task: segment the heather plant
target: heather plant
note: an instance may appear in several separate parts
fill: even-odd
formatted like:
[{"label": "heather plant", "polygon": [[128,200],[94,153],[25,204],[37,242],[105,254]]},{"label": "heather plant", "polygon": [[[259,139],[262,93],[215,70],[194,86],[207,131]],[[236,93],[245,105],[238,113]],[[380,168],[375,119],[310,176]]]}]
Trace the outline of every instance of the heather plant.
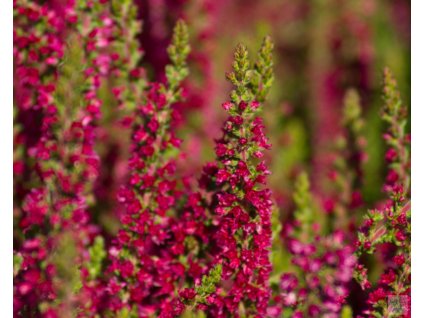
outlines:
[{"label": "heather plant", "polygon": [[[234,86],[231,95],[231,100],[222,104],[223,109],[230,113],[223,125],[223,137],[216,141],[216,161],[205,165],[200,182],[200,191],[197,196],[197,200],[205,210],[201,209],[207,232],[211,238],[198,240],[199,252],[210,254],[212,258],[206,262],[212,266],[208,274],[202,276],[201,280],[194,278],[194,287],[183,289],[180,294],[188,308],[197,308],[213,316],[222,317],[231,314],[263,316],[269,296],[269,290],[266,281],[270,271],[269,250],[271,234],[270,226],[271,202],[268,189],[263,189],[261,184],[265,184],[265,177],[268,172],[262,158],[264,149],[270,146],[264,134],[262,120],[255,116],[260,106],[258,100],[264,101],[273,79],[271,57],[273,45],[269,37],[263,41],[256,63],[251,68],[246,47],[238,44],[234,55],[233,72],[227,73],[227,78]],[[244,266],[242,261],[248,261]]]},{"label": "heather plant", "polygon": [[[19,81],[16,86],[18,114],[17,118],[24,121],[31,114],[40,119],[33,122],[33,130],[17,132],[17,139],[23,143],[16,151],[24,160],[15,160],[15,172],[25,179],[18,186],[32,185],[29,189],[21,188],[23,200],[15,220],[19,225],[23,233],[16,231],[17,257],[22,258],[20,269],[15,278],[15,310],[22,315],[40,315],[54,318],[61,311],[67,316],[75,315],[78,309],[85,301],[79,292],[85,277],[79,270],[85,257],[84,251],[99,228],[89,224],[90,218],[89,208],[94,202],[92,194],[99,172],[99,158],[95,148],[97,137],[97,124],[101,114],[102,99],[100,95],[100,87],[111,74],[119,73],[119,57],[107,47],[107,41],[115,26],[111,20],[109,6],[104,4],[80,3],[69,2],[65,7],[57,7],[49,3],[41,7],[34,2],[15,2],[18,25],[15,39],[16,69]],[[23,32],[29,32],[34,39],[28,42]],[[66,20],[58,18],[62,8],[66,13]],[[29,82],[23,72],[33,77]],[[82,62],[83,67],[74,68]]]},{"label": "heather plant", "polygon": [[[21,157],[14,162],[15,172],[19,181],[15,199],[17,203],[15,217],[15,255],[20,265],[14,277],[14,312],[24,316],[36,315],[55,316],[58,308],[54,301],[59,298],[66,299],[63,306],[70,315],[72,310],[66,306],[71,302],[68,291],[74,287],[69,283],[79,276],[76,264],[75,244],[69,244],[72,273],[63,274],[58,267],[56,255],[57,248],[71,237],[75,218],[84,218],[85,197],[83,193],[84,185],[77,182],[84,170],[84,166],[73,176],[69,177],[66,162],[72,149],[57,141],[66,136],[58,134],[57,126],[64,123],[59,115],[61,110],[55,99],[56,84],[59,73],[58,65],[63,60],[65,44],[62,37],[66,34],[67,27],[76,21],[72,6],[67,7],[65,19],[60,19],[56,11],[49,7],[30,2],[15,2],[14,7],[17,25],[14,36],[14,51],[17,82],[15,86],[17,115],[16,119],[23,123],[22,128],[17,134],[17,151]],[[75,195],[69,195],[76,187]]]},{"label": "heather plant", "polygon": [[384,101],[385,105],[382,111],[382,117],[387,124],[387,132],[383,135],[388,147],[385,157],[389,167],[384,187],[388,199],[378,208],[369,210],[363,221],[358,233],[357,250],[357,256],[377,255],[378,250],[384,266],[383,271],[378,277],[376,281],[369,280],[367,267],[362,263],[358,264],[356,270],[356,278],[363,289],[369,291],[367,302],[370,308],[362,313],[372,317],[406,317],[410,316],[411,260],[411,213],[410,190],[410,157],[409,148],[410,136],[406,133],[407,115],[407,110],[400,97],[396,81],[388,68],[384,70]]},{"label": "heather plant", "polygon": [[231,100],[221,105],[230,114],[223,126],[223,137],[216,141],[216,162],[206,166],[201,184],[213,189],[211,203],[209,208],[214,220],[214,227],[211,245],[216,244],[216,248],[213,252],[214,262],[222,265],[221,281],[216,292],[208,297],[207,302],[210,306],[210,312],[217,317],[222,317],[230,313],[243,316],[264,316],[270,296],[268,280],[271,269],[269,250],[271,243],[271,221],[272,203],[270,190],[264,187],[268,171],[263,158],[263,151],[271,147],[264,133],[264,126],[261,118],[256,116],[273,80],[271,56],[273,45],[269,38],[265,38],[254,67],[250,69],[248,52],[243,45],[238,45],[234,53],[233,71],[227,74],[227,79],[233,84],[234,88],[231,93]]},{"label": "heather plant", "polygon": [[[379,116],[374,115],[377,103],[373,101],[374,81],[379,64],[394,64],[396,75],[402,64],[389,60],[402,49],[399,44],[391,55],[382,52],[391,35],[381,40],[372,33],[388,22],[380,22],[378,11],[392,6],[371,1],[267,1],[254,3],[213,1],[64,0],[14,0],[14,250],[13,254],[14,310],[15,317],[186,317],[408,317],[410,312],[411,254],[410,140],[407,109],[399,94],[408,84],[402,70],[398,84],[387,68],[384,73],[384,106]],[[251,60],[246,45],[237,45],[227,81],[219,80],[229,64],[227,50],[221,49],[232,45],[235,36],[257,53]],[[384,122],[386,151],[382,159],[379,120]],[[387,176],[380,192],[379,181],[382,173]],[[261,43],[251,40],[269,33]],[[226,101],[216,108],[217,100]]]},{"label": "heather plant", "polygon": [[144,316],[158,315],[162,317],[171,317],[181,313],[181,305],[174,292],[179,280],[183,278],[184,268],[178,259],[183,249],[183,236],[179,235],[183,230],[178,225],[174,207],[182,194],[174,177],[175,163],[171,152],[179,147],[180,141],[174,134],[172,127],[172,104],[181,98],[180,82],[188,75],[186,61],[189,51],[187,27],[184,22],[179,21],[175,28],[172,42],[168,49],[169,56],[172,63],[166,66],[166,83],[149,83],[144,100],[136,110],[137,116],[134,121],[131,148],[131,155],[128,162],[130,174],[128,184],[119,190],[118,199],[125,207],[125,211],[120,218],[124,228],[118,231],[115,244],[109,249],[110,264],[108,271],[111,275],[106,289],[111,298],[105,311],[113,315],[133,312],[137,315]]}]

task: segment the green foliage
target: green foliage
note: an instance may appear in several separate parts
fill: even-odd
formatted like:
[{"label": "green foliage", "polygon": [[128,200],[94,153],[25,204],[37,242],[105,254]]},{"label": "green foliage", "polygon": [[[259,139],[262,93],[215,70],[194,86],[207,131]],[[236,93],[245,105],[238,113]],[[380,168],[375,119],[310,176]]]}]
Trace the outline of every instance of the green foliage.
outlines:
[{"label": "green foliage", "polygon": [[343,125],[353,133],[357,135],[361,132],[364,124],[362,118],[362,114],[360,101],[360,97],[357,91],[353,89],[350,89],[346,92],[344,100],[343,119]]},{"label": "green foliage", "polygon": [[254,70],[253,75],[251,79],[251,89],[255,97],[258,102],[264,102],[274,81],[273,66],[273,60],[272,53],[274,48],[274,44],[269,36],[266,36],[263,41],[260,49],[258,54],[258,58],[254,66]]},{"label": "green foliage", "polygon": [[237,104],[242,101],[249,102],[253,100],[260,102],[264,102],[270,89],[274,79],[273,70],[273,59],[272,55],[273,49],[273,43],[269,37],[265,37],[259,51],[257,60],[254,65],[254,68],[251,68],[248,53],[246,46],[242,44],[238,44],[234,53],[233,71],[226,74],[226,78],[231,82],[234,87],[230,95],[233,103]]},{"label": "green foliage", "polygon": [[246,101],[247,102],[252,100],[251,92],[248,88],[251,78],[251,74],[250,65],[247,48],[242,44],[238,44],[235,50],[234,54],[233,71],[226,74],[227,79],[234,85],[235,89],[231,93],[231,100],[237,104],[242,101]]},{"label": "green foliage", "polygon": [[13,258],[13,275],[14,277],[18,274],[20,270],[22,265],[23,259],[22,255],[19,253],[14,253]]},{"label": "green foliage", "polygon": [[94,240],[93,245],[89,248],[88,252],[89,250],[90,259],[87,265],[88,271],[89,271],[90,279],[94,279],[97,278],[102,271],[102,263],[106,256],[105,246],[103,237],[101,236],[97,236]]},{"label": "green foliage", "polygon": [[185,311],[182,317],[188,318],[189,317],[204,317],[204,313],[200,310],[197,310],[197,304],[207,304],[207,297],[216,291],[216,287],[221,280],[222,268],[222,264],[217,264],[212,268],[208,274],[203,276],[202,279],[201,285],[195,287],[195,291],[196,295],[194,299],[190,300],[186,300],[185,303],[187,306]]},{"label": "green foliage", "polygon": [[351,307],[346,305],[347,306],[343,306],[341,313],[341,318],[353,318],[353,313]]},{"label": "green foliage", "polygon": [[312,197],[310,191],[310,185],[308,177],[306,173],[302,172],[298,177],[295,184],[295,188],[293,196],[294,201],[296,205],[296,209],[294,213],[295,218],[300,222],[302,228],[301,231],[301,235],[304,239],[308,237],[312,234],[311,231],[311,226],[314,220],[312,205]]},{"label": "green foliage", "polygon": [[388,68],[385,68],[384,73],[384,100],[385,104],[382,113],[382,118],[388,125],[388,130],[384,137],[389,147],[392,147],[396,153],[396,157],[390,165],[391,168],[395,169],[399,176],[399,178],[402,182],[406,193],[408,192],[410,180],[410,156],[408,142],[406,134],[407,117],[407,108],[403,103],[401,99],[396,80],[391,72]]},{"label": "green foliage", "polygon": [[189,44],[188,29],[186,24],[183,20],[179,20],[176,24],[174,29],[171,43],[168,48],[167,51],[172,64],[166,66],[166,77],[169,84],[169,89],[172,91],[176,90],[180,83],[185,79],[189,72],[186,61],[191,49]]},{"label": "green foliage", "polygon": [[383,110],[383,117],[388,123],[393,121],[395,119],[400,119],[404,118],[405,112],[398,88],[397,83],[392,73],[389,68],[385,68],[384,73],[384,98],[385,104]]},{"label": "green foliage", "polygon": [[[82,286],[80,267],[78,264],[78,258],[80,257],[76,244],[76,239],[71,231],[68,231],[57,234],[55,245],[50,255],[49,261],[55,266],[56,274],[53,283],[58,294],[55,303],[58,304],[66,304],[65,306],[70,305],[75,298]],[[67,313],[73,317],[77,315],[77,308],[72,306],[72,312]]]},{"label": "green foliage", "polygon": [[206,303],[206,300],[207,296],[208,296],[216,291],[216,285],[220,282],[221,278],[222,270],[222,265],[220,264],[215,265],[210,271],[208,275],[204,275],[202,278],[202,282],[200,286],[196,287],[195,290],[197,294],[196,301],[198,303]]},{"label": "green foliage", "polygon": [[85,81],[83,72],[86,59],[85,61],[84,51],[80,49],[81,41],[75,34],[71,34],[68,39],[63,60],[59,66],[59,71],[60,75],[58,78],[57,87],[55,93],[55,101],[62,120],[61,125],[67,127],[75,117],[82,107],[83,99],[83,93],[89,84]]},{"label": "green foliage", "polygon": [[139,317],[138,313],[137,306],[134,306],[130,309],[127,307],[122,308],[117,314],[117,318],[135,318]]}]

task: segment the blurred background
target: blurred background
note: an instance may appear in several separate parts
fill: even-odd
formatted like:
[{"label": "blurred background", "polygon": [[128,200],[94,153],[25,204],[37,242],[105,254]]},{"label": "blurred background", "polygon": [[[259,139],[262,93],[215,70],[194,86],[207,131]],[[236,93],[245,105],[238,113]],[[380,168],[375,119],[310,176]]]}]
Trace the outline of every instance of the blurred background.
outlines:
[{"label": "blurred background", "polygon": [[[189,26],[192,49],[189,79],[185,82],[186,92],[185,101],[177,105],[178,134],[183,140],[183,159],[179,164],[183,175],[198,176],[204,163],[214,158],[214,139],[220,137],[220,124],[226,116],[220,105],[229,98],[230,85],[225,79],[225,72],[230,71],[233,50],[240,41],[247,46],[253,60],[264,36],[270,35],[274,41],[275,81],[263,113],[266,125],[273,147],[267,154],[271,169],[270,185],[281,212],[281,219],[289,217],[292,206],[291,196],[295,177],[302,169],[311,175],[313,189],[319,193],[324,207],[330,197],[327,187],[331,151],[341,130],[344,95],[347,89],[354,88],[359,93],[363,110],[365,149],[362,191],[363,202],[370,206],[382,198],[381,189],[386,171],[383,162],[385,147],[382,135],[384,127],[380,117],[383,67],[388,66],[396,76],[405,104],[410,105],[410,16],[411,4],[409,0],[231,0],[134,0],[137,6],[139,19],[142,23],[139,39],[143,54],[142,64],[151,79],[162,80],[167,59],[166,48],[170,40],[173,26],[178,18],[184,18]],[[115,192],[126,161],[124,137],[113,128],[118,117],[113,115],[113,108],[104,107],[105,142],[99,149],[104,167],[96,193],[100,218],[113,218]],[[115,232],[115,222],[105,221],[106,227]]]},{"label": "blurred background", "polygon": [[313,187],[324,193],[327,174],[328,155],[340,130],[344,95],[348,88],[355,88],[360,95],[365,123],[364,130],[366,158],[363,171],[363,198],[365,202],[371,204],[379,200],[385,172],[383,163],[384,143],[381,137],[383,129],[380,115],[383,67],[388,66],[396,76],[405,104],[410,105],[410,16],[411,4],[409,0],[231,0],[136,0],[142,25],[139,41],[144,52],[143,63],[151,77],[158,79],[162,78],[167,59],[166,49],[175,21],[182,16],[189,25],[192,48],[190,61],[191,75],[186,84],[188,93],[185,102],[179,105],[179,134],[184,140],[185,159],[182,164],[187,174],[198,174],[204,162],[213,159],[213,139],[220,136],[220,123],[225,115],[220,106],[228,97],[230,86],[224,78],[224,73],[230,70],[233,50],[238,42],[246,44],[253,58],[265,35],[270,35],[275,43],[275,81],[263,114],[273,147],[267,155],[271,163],[271,186],[280,207],[289,211],[293,181],[299,170],[306,169],[312,177]]}]

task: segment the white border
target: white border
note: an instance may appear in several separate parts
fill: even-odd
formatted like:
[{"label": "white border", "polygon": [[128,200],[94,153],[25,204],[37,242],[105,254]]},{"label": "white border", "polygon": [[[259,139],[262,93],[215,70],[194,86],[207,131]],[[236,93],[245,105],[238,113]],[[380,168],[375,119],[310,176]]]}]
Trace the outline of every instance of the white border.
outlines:
[{"label": "white border", "polygon": [[0,198],[0,267],[0,300],[1,316],[6,318],[13,317],[13,209],[13,106],[13,8],[13,1],[3,1],[0,13],[0,28],[1,32],[0,47],[0,94],[1,98],[0,109]]}]

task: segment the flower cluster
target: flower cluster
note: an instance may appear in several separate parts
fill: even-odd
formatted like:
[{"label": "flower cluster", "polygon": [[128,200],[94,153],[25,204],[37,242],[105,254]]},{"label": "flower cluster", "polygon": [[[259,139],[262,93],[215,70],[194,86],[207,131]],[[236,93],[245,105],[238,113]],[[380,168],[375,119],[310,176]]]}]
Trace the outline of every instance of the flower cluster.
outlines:
[{"label": "flower cluster", "polygon": [[[100,172],[100,160],[96,148],[102,101],[101,88],[111,75],[129,74],[128,70],[120,66],[127,64],[128,56],[118,54],[107,46],[119,28],[111,17],[120,18],[118,13],[123,7],[118,4],[95,3],[69,1],[65,7],[47,3],[41,7],[34,2],[16,1],[15,6],[16,19],[19,27],[15,29],[15,61],[17,78],[16,93],[20,98],[16,100],[16,119],[23,123],[23,129],[17,132],[14,170],[19,186],[15,202],[22,202],[17,206],[15,217],[21,231],[16,237],[15,257],[20,266],[15,278],[15,310],[23,315],[28,314],[34,315],[38,313],[47,317],[56,317],[61,310],[70,315],[87,300],[73,292],[80,289],[86,275],[78,270],[86,258],[85,250],[99,230],[97,226],[90,224],[90,207],[94,202],[92,193]],[[68,264],[63,263],[63,258],[68,258]],[[81,62],[83,67],[75,68]],[[21,186],[32,185],[28,189]]]},{"label": "flower cluster", "polygon": [[145,101],[137,107],[137,116],[134,120],[131,147],[131,155],[128,162],[129,179],[127,185],[119,189],[118,200],[126,207],[120,218],[123,228],[117,234],[115,243],[109,250],[111,264],[108,269],[110,276],[107,288],[110,298],[107,310],[114,313],[133,312],[142,317],[150,316],[155,313],[162,317],[172,317],[181,312],[181,304],[174,296],[175,288],[186,270],[178,258],[184,251],[184,237],[189,228],[184,228],[177,222],[175,205],[182,194],[174,177],[175,165],[171,152],[179,147],[180,141],[171,129],[172,113],[172,104],[179,100],[181,96],[180,83],[187,75],[186,59],[189,53],[187,26],[181,21],[176,24],[172,44],[167,49],[172,63],[166,67],[167,83],[150,83],[147,89]]},{"label": "flower cluster", "polygon": [[[401,100],[395,79],[389,69],[385,69],[384,76],[384,92],[385,106],[381,115],[388,125],[388,129],[384,137],[389,147],[386,153],[385,158],[389,165],[389,169],[384,188],[388,195],[388,199],[381,208],[370,210],[364,219],[358,233],[357,250],[357,255],[363,257],[368,254],[382,257],[385,266],[382,273],[376,282],[369,281],[368,270],[363,263],[358,264],[356,270],[356,277],[362,288],[370,291],[368,298],[369,309],[363,313],[369,316],[384,316],[389,315],[410,316],[411,260],[410,248],[411,232],[411,208],[409,187],[410,171],[409,137],[405,132],[407,117],[406,109]],[[391,297],[403,297],[405,305],[399,310],[389,303]]]},{"label": "flower cluster", "polygon": [[[75,219],[84,219],[84,197],[80,194],[84,185],[78,182],[79,174],[70,178],[62,173],[68,169],[60,159],[72,157],[68,147],[64,149],[59,147],[58,138],[66,138],[66,136],[56,134],[56,128],[63,124],[59,104],[55,97],[59,72],[59,64],[63,61],[65,48],[64,37],[77,20],[72,4],[68,4],[61,13],[64,18],[52,6],[42,5],[32,2],[16,1],[13,6],[17,26],[14,30],[14,59],[16,76],[15,92],[17,96],[15,105],[16,119],[22,126],[15,136],[15,151],[14,174],[17,185],[15,195],[15,223],[19,227],[15,233],[16,244],[14,258],[19,265],[16,269],[14,280],[14,311],[24,316],[41,314],[47,317],[57,317],[57,312],[54,303],[55,299],[67,293],[67,283],[60,289],[60,281],[72,280],[79,275],[75,266],[68,277],[64,277],[61,266],[56,262],[57,258],[53,252],[62,246],[64,242],[72,240],[71,235],[64,231],[73,225]],[[68,250],[73,263],[75,260],[75,245],[68,244]]]},{"label": "flower cluster", "polygon": [[268,279],[271,268],[269,253],[271,242],[271,224],[272,202],[270,190],[264,187],[269,172],[263,159],[263,151],[271,147],[264,133],[263,121],[256,114],[265,98],[273,80],[271,54],[273,46],[269,38],[265,38],[253,70],[251,69],[247,50],[242,44],[237,47],[234,55],[233,72],[227,74],[227,78],[235,87],[231,94],[231,100],[221,105],[230,115],[223,125],[223,137],[216,141],[215,153],[217,158],[215,163],[206,166],[200,184],[204,188],[212,189],[212,198],[208,207],[212,215],[212,241],[210,245],[215,247],[211,253],[214,257],[213,262],[222,265],[221,281],[215,293],[206,300],[214,317],[224,317],[228,313],[246,315],[264,316],[270,295]]}]

